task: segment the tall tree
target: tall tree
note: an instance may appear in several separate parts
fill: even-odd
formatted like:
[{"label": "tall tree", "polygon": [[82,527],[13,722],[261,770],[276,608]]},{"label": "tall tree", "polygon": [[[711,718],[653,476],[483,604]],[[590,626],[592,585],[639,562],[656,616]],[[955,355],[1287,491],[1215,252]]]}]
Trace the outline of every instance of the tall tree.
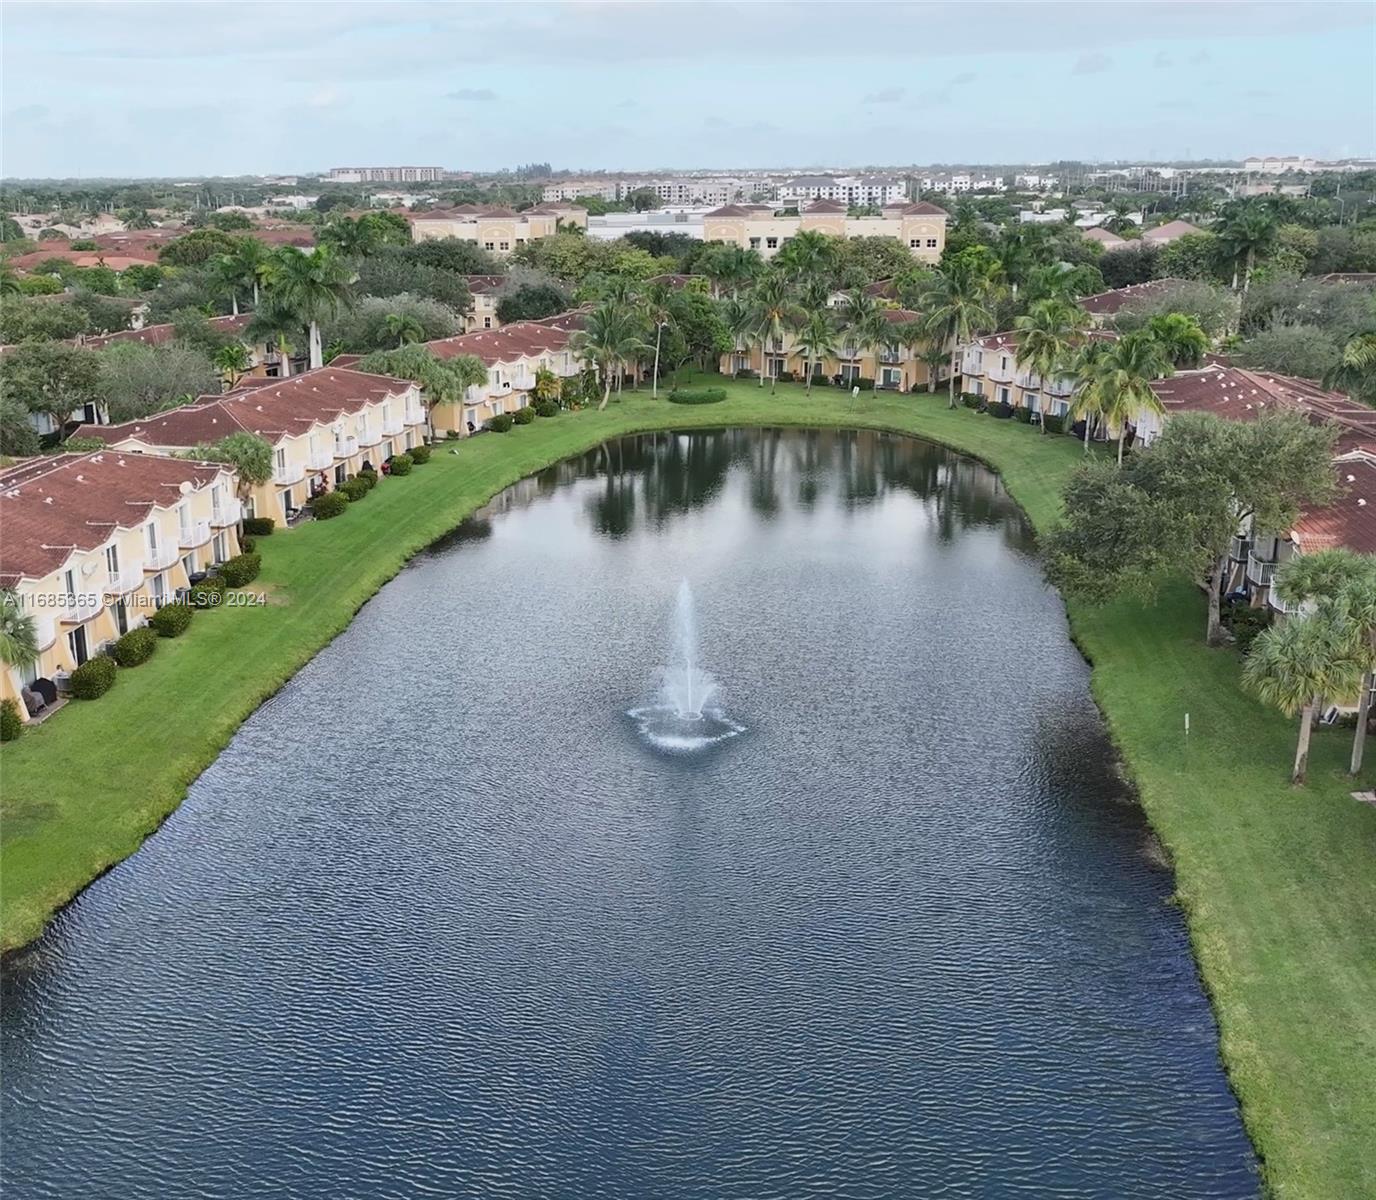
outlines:
[{"label": "tall tree", "polygon": [[957,258],[942,267],[931,293],[926,320],[929,331],[943,342],[949,344],[951,354],[948,405],[953,410],[956,406],[955,389],[956,379],[960,373],[960,356],[965,346],[975,334],[993,324],[992,303],[992,286],[988,273]]},{"label": "tall tree", "polygon": [[795,341],[804,358],[806,392],[810,396],[815,365],[837,356],[837,337],[835,327],[825,310],[815,310],[808,313],[797,329]]},{"label": "tall tree", "polygon": [[1155,315],[1149,319],[1145,328],[1148,335],[1155,341],[1171,364],[1177,368],[1191,368],[1199,366],[1210,346],[1210,339],[1195,317],[1186,313],[1173,312]]},{"label": "tall tree", "polygon": [[1233,290],[1237,290],[1240,270],[1242,278],[1242,295],[1246,295],[1257,256],[1268,250],[1275,240],[1278,227],[1274,217],[1264,208],[1248,204],[1240,207],[1227,217],[1219,232],[1220,245],[1233,264]]},{"label": "tall tree", "polygon": [[269,277],[273,301],[293,313],[308,330],[310,365],[313,370],[324,364],[320,328],[322,322],[333,318],[352,303],[353,273],[328,245],[320,245],[309,255],[294,247],[283,247],[275,256]]},{"label": "tall tree", "polygon": [[303,323],[296,312],[279,302],[276,297],[269,295],[266,301],[257,309],[245,330],[245,337],[252,340],[265,342],[277,351],[281,377],[289,377],[291,373],[290,357],[295,351],[296,342],[303,329]]},{"label": "tall tree", "polygon": [[396,339],[398,347],[424,340],[426,331],[421,323],[415,317],[405,313],[388,313],[385,318],[385,324],[389,334]]},{"label": "tall tree", "polygon": [[22,669],[34,663],[39,657],[36,622],[33,616],[26,611],[18,595],[12,588],[0,589],[0,661],[9,666]]},{"label": "tall tree", "polygon": [[588,314],[583,329],[577,331],[570,337],[570,348],[576,354],[596,366],[603,382],[603,395],[598,407],[600,411],[607,407],[613,381],[620,378],[623,368],[648,348],[641,337],[641,328],[633,309],[624,305],[603,303]]},{"label": "tall tree", "polygon": [[[775,340],[781,341],[796,323],[799,310],[790,282],[781,272],[770,272],[762,277],[751,292],[750,301],[753,310],[754,336],[761,349],[761,369],[760,386],[763,387],[769,344]],[[777,377],[770,375],[770,393],[776,391]]]},{"label": "tall tree", "polygon": [[240,501],[247,501],[254,487],[267,483],[272,479],[274,467],[274,454],[272,445],[261,437],[245,432],[236,432],[216,442],[198,445],[178,456],[195,460],[225,463],[233,468],[237,476],[237,493]]},{"label": "tall tree", "polygon": [[1027,314],[1014,320],[1018,336],[1018,360],[1030,366],[1041,380],[1039,409],[1042,429],[1045,433],[1045,417],[1049,411],[1048,388],[1057,376],[1060,368],[1080,342],[1091,318],[1083,309],[1060,298],[1037,301]]},{"label": "tall tree", "polygon": [[1171,374],[1173,369],[1161,348],[1149,334],[1138,333],[1123,336],[1109,346],[1099,363],[1098,387],[1103,414],[1110,427],[1117,430],[1117,462],[1121,468],[1127,425],[1139,422],[1142,416],[1149,413],[1159,415],[1163,412],[1159,399],[1150,386],[1152,382]]},{"label": "tall tree", "polygon": [[462,402],[468,388],[482,385],[488,381],[488,370],[482,360],[472,355],[462,355],[440,360],[426,346],[411,344],[394,349],[374,352],[362,358],[357,364],[356,370],[410,380],[419,385],[426,414],[429,436],[433,440],[435,436],[433,420],[435,406]]}]

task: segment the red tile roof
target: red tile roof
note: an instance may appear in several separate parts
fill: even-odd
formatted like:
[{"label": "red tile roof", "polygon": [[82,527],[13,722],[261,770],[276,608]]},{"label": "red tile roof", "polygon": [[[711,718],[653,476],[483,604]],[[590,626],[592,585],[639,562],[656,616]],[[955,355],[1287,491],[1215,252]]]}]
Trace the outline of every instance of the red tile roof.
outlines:
[{"label": "red tile roof", "polygon": [[[171,341],[175,335],[175,324],[159,324],[144,327],[138,330],[125,330],[106,335],[73,340],[72,344],[80,344],[96,350],[117,342],[135,342],[147,345],[160,345]],[[233,315],[209,318],[207,323],[213,328],[225,333],[237,333],[242,331],[252,319],[252,313],[242,313],[237,316]]]},{"label": "red tile roof", "polygon": [[85,454],[65,454],[26,460],[0,472],[0,516],[6,533],[0,549],[0,586],[14,587],[21,579],[38,580],[61,568],[75,551],[91,551],[105,543],[117,530],[132,528],[147,520],[155,505],[170,506],[177,504],[185,484],[196,490],[207,487],[223,474],[229,480],[233,476],[221,465],[104,450]]},{"label": "red tile roof", "polygon": [[1101,244],[1107,247],[1115,248],[1126,244],[1126,240],[1106,229],[1099,227],[1092,227],[1084,230],[1082,236],[1087,239]]},{"label": "red tile roof", "polygon": [[799,210],[803,214],[835,214],[844,215],[848,210],[848,206],[840,201],[822,198],[818,198]]},{"label": "red tile roof", "polygon": [[1079,300],[1080,306],[1093,315],[1113,315],[1131,301],[1139,297],[1154,296],[1168,292],[1173,288],[1190,281],[1171,278],[1164,278],[1123,287],[1084,297]]},{"label": "red tile roof", "polygon": [[1292,537],[1302,554],[1338,547],[1344,547],[1362,553],[1376,553],[1376,463],[1369,456],[1340,461],[1335,464],[1341,496],[1331,505],[1302,514],[1293,526]]},{"label": "red tile roof", "polygon": [[517,322],[492,330],[482,330],[424,343],[437,358],[450,358],[471,354],[491,366],[545,353],[562,352],[567,346],[570,333],[582,328],[585,318],[585,310],[575,310],[539,320]]},{"label": "red tile roof", "polygon": [[1203,232],[1200,228],[1182,220],[1173,220],[1151,229],[1145,230],[1141,236],[1142,240],[1162,244],[1167,243],[1185,235]]}]

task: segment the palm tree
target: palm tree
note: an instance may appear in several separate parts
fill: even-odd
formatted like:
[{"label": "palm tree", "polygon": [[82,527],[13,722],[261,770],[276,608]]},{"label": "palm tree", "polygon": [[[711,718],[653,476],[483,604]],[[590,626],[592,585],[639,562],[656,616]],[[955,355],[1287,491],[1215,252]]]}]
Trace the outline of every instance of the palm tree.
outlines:
[{"label": "palm tree", "polygon": [[835,265],[837,254],[835,240],[819,230],[802,230],[784,244],[775,259],[775,266],[799,282],[811,279],[824,279]]},{"label": "palm tree", "polygon": [[859,347],[872,350],[876,359],[872,382],[872,391],[877,391],[882,370],[881,357],[884,350],[896,344],[897,338],[894,324],[886,317],[884,309],[876,308],[854,323],[848,325],[846,333]]},{"label": "palm tree", "polygon": [[385,318],[385,324],[389,334],[397,339],[398,347],[425,340],[425,329],[419,320],[412,314],[388,313]]},{"label": "palm tree", "polygon": [[10,295],[19,294],[22,289],[17,279],[9,268],[0,269],[0,295]]},{"label": "palm tree", "polygon": [[217,256],[212,262],[212,271],[215,282],[230,295],[233,315],[239,315],[238,296],[241,292],[252,292],[254,307],[258,305],[261,285],[268,271],[268,255],[263,243],[252,237],[236,238],[233,252]]},{"label": "palm tree", "polygon": [[242,342],[232,341],[218,348],[212,356],[212,363],[225,377],[229,388],[233,389],[239,380],[251,367],[251,360],[248,349]]},{"label": "palm tree", "polygon": [[1242,295],[1246,295],[1257,255],[1268,249],[1275,240],[1278,227],[1274,218],[1265,208],[1246,204],[1235,211],[1225,222],[1218,232],[1221,246],[1234,263],[1232,288],[1236,290],[1238,286],[1239,267],[1242,267]]},{"label": "palm tree", "polygon": [[1297,785],[1305,782],[1313,721],[1324,696],[1349,694],[1361,678],[1362,666],[1349,622],[1335,609],[1328,606],[1308,616],[1287,620],[1262,632],[1253,643],[1242,672],[1244,684],[1259,699],[1280,709],[1288,716],[1300,715],[1300,727],[1291,780]]},{"label": "palm tree", "polygon": [[1045,417],[1050,409],[1046,392],[1056,375],[1057,368],[1065,361],[1079,343],[1090,322],[1089,314],[1082,307],[1057,299],[1038,300],[1026,315],[1018,317],[1014,322],[1018,335],[1018,360],[1027,363],[1041,379],[1041,402],[1038,407],[1043,434],[1046,428]]},{"label": "palm tree", "polygon": [[1150,318],[1146,326],[1146,331],[1158,344],[1173,366],[1189,368],[1196,367],[1201,363],[1210,346],[1210,339],[1195,317],[1186,313],[1173,312],[1160,314]]},{"label": "palm tree", "polygon": [[810,396],[813,377],[813,366],[837,355],[836,331],[828,313],[822,309],[808,313],[795,334],[795,340],[798,348],[803,354],[806,379],[806,392]]},{"label": "palm tree", "polygon": [[1351,337],[1344,346],[1340,361],[1327,371],[1323,378],[1323,385],[1327,388],[1352,392],[1369,384],[1372,378],[1372,369],[1376,367],[1376,333],[1363,333]]},{"label": "palm tree", "polygon": [[1173,369],[1159,345],[1145,331],[1122,336],[1106,350],[1099,366],[1100,403],[1105,420],[1118,431],[1117,462],[1121,467],[1127,424],[1136,422],[1146,413],[1162,414],[1163,410],[1160,402],[1150,385],[1153,381],[1170,375]]},{"label": "palm tree", "polygon": [[267,302],[257,308],[245,331],[245,337],[254,341],[262,341],[274,347],[278,352],[281,375],[284,379],[291,374],[290,356],[295,350],[295,340],[302,330],[302,323],[296,313],[284,307],[270,296]]},{"label": "palm tree", "polygon": [[1083,448],[1087,454],[1093,426],[1103,421],[1105,413],[1100,383],[1102,362],[1107,352],[1107,343],[1091,339],[1084,342],[1073,351],[1059,368],[1052,369],[1062,376],[1069,377],[1072,382],[1072,403],[1070,413],[1072,419],[1082,419],[1084,423]]},{"label": "palm tree", "polygon": [[320,327],[322,321],[334,319],[352,300],[351,286],[356,277],[330,246],[321,244],[309,255],[294,247],[283,247],[274,258],[269,277],[273,300],[293,313],[308,330],[310,365],[312,369],[320,368],[323,361]]},{"label": "palm tree", "polygon": [[724,289],[734,296],[759,273],[763,265],[758,254],[735,244],[720,243],[709,246],[700,261],[699,268],[712,282],[715,294],[720,295]]},{"label": "palm tree", "polygon": [[608,405],[613,379],[619,378],[622,367],[648,348],[639,336],[641,331],[633,311],[625,306],[603,303],[588,314],[583,329],[575,332],[570,339],[571,351],[595,365],[603,380],[604,390],[598,409],[603,410]]},{"label": "palm tree", "polygon": [[[799,311],[788,280],[781,273],[773,272],[764,276],[753,289],[750,297],[754,320],[754,335],[761,348],[761,388],[764,381],[765,356],[770,342],[777,339],[781,341],[789,329],[796,324]],[[771,376],[771,395],[776,391],[777,377]]]},{"label": "palm tree", "polygon": [[654,330],[654,359],[652,377],[652,398],[657,398],[658,381],[660,372],[660,360],[663,329],[673,321],[673,289],[663,282],[650,284],[646,289],[641,301],[645,315]]},{"label": "palm tree", "polygon": [[16,592],[7,588],[0,591],[0,661],[9,666],[22,669],[36,662],[40,653],[38,646],[36,621],[24,608]]},{"label": "palm tree", "polygon": [[732,338],[736,349],[744,349],[748,348],[753,332],[754,315],[750,305],[742,299],[734,296],[720,303],[719,311],[724,325]]},{"label": "palm tree", "polygon": [[990,306],[992,286],[988,278],[977,271],[953,266],[939,273],[930,298],[930,307],[926,320],[928,331],[944,343],[949,342],[951,354],[948,405],[952,410],[956,407],[955,382],[959,372],[959,355],[977,331],[987,327],[994,321]]}]

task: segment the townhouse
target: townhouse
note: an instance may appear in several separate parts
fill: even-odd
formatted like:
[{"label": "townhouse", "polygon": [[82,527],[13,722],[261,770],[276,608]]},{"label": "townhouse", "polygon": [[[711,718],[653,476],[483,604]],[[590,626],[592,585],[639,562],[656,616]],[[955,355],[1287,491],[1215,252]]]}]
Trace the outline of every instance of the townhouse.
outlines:
[{"label": "townhouse", "polygon": [[365,464],[374,468],[423,441],[427,419],[419,388],[410,381],[330,366],[285,379],[257,384],[119,425],[82,427],[79,435],[101,437],[111,449],[149,455],[173,455],[243,432],[260,437],[273,448],[273,477],[249,488],[243,515],[272,518],[279,526],[292,524],[308,502],[312,487],[330,487],[357,473]]},{"label": "townhouse", "polygon": [[1168,294],[1178,286],[1189,286],[1191,281],[1167,277],[1114,289],[1080,298],[1077,303],[1089,314],[1094,325],[1099,328],[1110,322],[1122,309],[1138,299],[1157,298]]},{"label": "townhouse", "polygon": [[587,211],[579,207],[561,202],[541,204],[519,212],[510,208],[468,204],[407,215],[415,242],[438,239],[453,238],[473,242],[483,249],[498,255],[508,254],[528,242],[554,234],[562,228],[587,228]]},{"label": "townhouse", "polygon": [[508,277],[503,275],[469,275],[465,278],[472,300],[472,307],[465,315],[465,332],[498,328],[500,323],[497,313],[500,289],[509,282]]},{"label": "townhouse", "polygon": [[896,238],[919,262],[936,264],[945,245],[947,213],[927,202],[910,203],[902,201],[886,204],[880,216],[850,217],[845,202],[820,198],[801,208],[796,216],[780,214],[769,205],[729,205],[705,213],[703,221],[704,240],[727,242],[758,251],[765,259],[771,258],[800,231],[812,230],[843,238],[876,236]]},{"label": "townhouse", "polygon": [[28,459],[0,472],[0,516],[6,533],[0,549],[0,586],[14,591],[22,611],[34,619],[40,656],[25,668],[0,663],[0,696],[17,700],[20,714],[29,714],[22,692],[42,679],[45,691],[62,690],[66,675],[119,636],[146,622],[149,615],[214,566],[240,552],[236,526],[241,516],[234,472],[223,465],[106,450]]},{"label": "townhouse", "polygon": [[[899,340],[899,329],[920,320],[920,314],[897,307],[879,310],[894,330],[893,342],[879,346],[862,344],[842,326],[836,336],[837,354],[818,360],[809,360],[798,345],[795,332],[788,331],[762,345],[744,338],[738,340],[736,349],[722,356],[720,367],[722,372],[733,375],[748,372],[768,378],[793,378],[805,381],[810,369],[814,382],[829,381],[839,386],[850,387],[876,380],[879,390],[920,391],[929,388],[933,381],[929,369],[919,356],[917,347],[905,345]],[[948,379],[949,369],[944,367],[938,371],[936,383]],[[833,307],[837,307],[838,297],[833,297]]]},{"label": "townhouse", "polygon": [[583,327],[583,312],[577,310],[537,321],[527,321],[424,343],[435,357],[443,359],[471,355],[482,361],[489,371],[486,383],[470,386],[459,404],[437,405],[433,411],[434,427],[438,435],[465,435],[478,431],[489,418],[522,408],[530,403],[540,369],[548,370],[561,380],[577,376],[584,366],[570,347],[570,335]]},{"label": "townhouse", "polygon": [[[983,397],[990,401],[1031,410],[1033,414],[1063,417],[1069,413],[1074,389],[1073,381],[1063,377],[1044,380],[1026,364],[1020,364],[1018,334],[1012,330],[978,337],[963,348],[960,359],[961,388],[964,393]],[[1110,331],[1092,330],[1086,336],[1097,339],[1112,340],[1118,336]]]}]

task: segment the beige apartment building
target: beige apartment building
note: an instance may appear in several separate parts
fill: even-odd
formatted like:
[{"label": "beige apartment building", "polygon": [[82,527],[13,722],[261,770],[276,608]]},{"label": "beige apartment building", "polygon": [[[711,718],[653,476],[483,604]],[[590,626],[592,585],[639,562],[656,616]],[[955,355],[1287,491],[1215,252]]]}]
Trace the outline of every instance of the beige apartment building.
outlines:
[{"label": "beige apartment building", "polygon": [[470,275],[465,278],[472,300],[472,307],[465,315],[465,332],[496,329],[501,323],[497,315],[500,289],[508,282],[508,277],[501,275]]},{"label": "beige apartment building", "polygon": [[758,251],[766,260],[773,257],[795,234],[808,229],[843,238],[878,236],[896,238],[920,263],[937,263],[945,244],[947,212],[927,202],[886,204],[880,216],[850,217],[845,203],[822,198],[804,206],[796,216],[781,216],[775,206],[756,204],[732,204],[711,211],[704,215],[704,240],[727,242]]},{"label": "beige apartment building", "polygon": [[121,635],[146,622],[149,615],[212,565],[223,562],[240,552],[236,526],[241,516],[233,470],[223,465],[105,450],[81,454],[65,454],[25,460],[0,472],[0,512],[5,534],[0,550],[0,586],[15,591],[21,609],[35,621],[39,651],[38,661],[24,668],[0,664],[0,697],[15,699],[22,715],[30,716],[22,691],[37,683],[62,691],[66,675]]},{"label": "beige apartment building", "polygon": [[[1011,330],[979,337],[964,347],[961,358],[961,392],[1030,410],[1034,413],[1065,417],[1069,412],[1074,390],[1073,382],[1068,378],[1043,379],[1033,370],[1019,361],[1018,335]],[[1118,336],[1111,331],[1091,330],[1086,337],[1113,340]]]},{"label": "beige apartment building", "polygon": [[414,242],[450,238],[474,242],[485,250],[498,255],[508,254],[528,242],[554,234],[561,228],[587,228],[587,211],[566,203],[547,203],[518,212],[508,208],[466,204],[446,209],[408,214]]},{"label": "beige apartment building", "polygon": [[388,458],[423,442],[427,418],[418,386],[410,381],[329,366],[285,379],[252,386],[120,425],[82,427],[80,435],[101,437],[115,450],[170,456],[239,432],[255,434],[273,447],[274,469],[272,479],[252,487],[245,504],[244,516],[272,518],[280,527],[292,524],[308,502],[312,485],[331,487],[357,473],[366,463],[376,469]]}]

